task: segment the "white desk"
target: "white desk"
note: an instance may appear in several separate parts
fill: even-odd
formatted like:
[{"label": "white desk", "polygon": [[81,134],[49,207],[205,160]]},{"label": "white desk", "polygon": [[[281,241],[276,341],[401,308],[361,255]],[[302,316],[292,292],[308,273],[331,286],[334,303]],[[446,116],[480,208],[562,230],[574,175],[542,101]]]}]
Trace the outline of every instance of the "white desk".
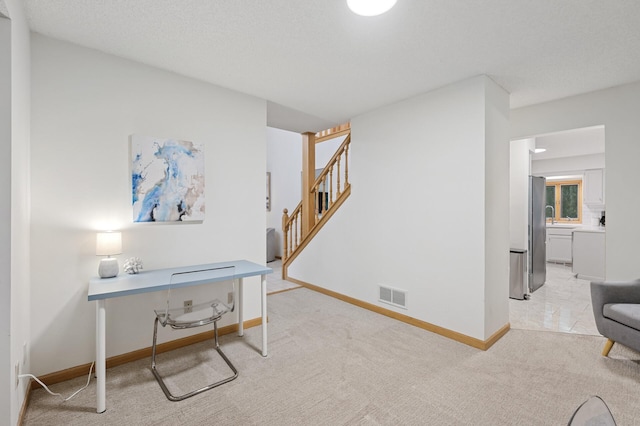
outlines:
[{"label": "white desk", "polygon": [[213,277],[203,279],[201,274],[197,280],[182,282],[172,287],[185,287],[210,283],[217,281],[226,281],[234,278],[238,278],[238,335],[243,337],[243,277],[261,276],[262,349],[262,356],[267,356],[267,319],[266,274],[272,273],[272,269],[246,260],[236,261],[145,271],[133,275],[125,274],[112,278],[103,278],[95,277],[90,280],[88,294],[88,301],[96,301],[96,356],[97,398],[97,412],[102,414],[106,409],[106,299],[148,292],[167,290],[169,286],[171,275],[180,272],[186,272],[211,268],[235,267],[233,275],[222,276],[218,273]]}]

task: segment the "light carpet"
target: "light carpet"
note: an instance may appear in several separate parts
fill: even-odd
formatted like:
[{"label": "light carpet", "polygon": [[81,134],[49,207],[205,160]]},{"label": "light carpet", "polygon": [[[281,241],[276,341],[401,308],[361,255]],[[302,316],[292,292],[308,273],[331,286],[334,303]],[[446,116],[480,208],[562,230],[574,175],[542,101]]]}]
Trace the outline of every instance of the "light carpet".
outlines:
[{"label": "light carpet", "polygon": [[[413,425],[565,425],[576,408],[591,395],[598,395],[606,401],[619,425],[640,424],[640,354],[616,344],[608,359],[600,355],[605,338],[513,329],[487,351],[481,351],[434,334],[306,289],[299,289],[269,296],[269,357],[260,357],[261,331],[259,326],[246,330],[244,338],[228,335],[221,338],[222,348],[239,370],[239,377],[234,381],[181,402],[168,402],[150,371],[150,358],[107,370],[107,412],[95,414],[95,383],[71,401],[63,402],[40,389],[33,392],[23,425],[95,425],[112,424],[145,425]],[[191,370],[191,361],[208,361],[212,343],[205,342],[163,354],[158,359],[158,369],[169,376],[169,387],[177,392],[204,385],[227,373],[222,362]],[[82,386],[86,379],[79,378],[51,387],[66,396]]]}]

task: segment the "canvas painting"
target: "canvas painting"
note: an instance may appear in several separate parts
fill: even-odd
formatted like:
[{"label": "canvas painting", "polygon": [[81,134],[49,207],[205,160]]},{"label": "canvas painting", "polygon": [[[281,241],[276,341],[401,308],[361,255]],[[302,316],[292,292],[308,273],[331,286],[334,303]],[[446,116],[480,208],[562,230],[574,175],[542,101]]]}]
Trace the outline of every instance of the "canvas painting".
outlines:
[{"label": "canvas painting", "polygon": [[192,142],[174,139],[166,139],[132,134],[131,139],[133,222],[160,222],[203,221],[205,214],[204,146]]}]

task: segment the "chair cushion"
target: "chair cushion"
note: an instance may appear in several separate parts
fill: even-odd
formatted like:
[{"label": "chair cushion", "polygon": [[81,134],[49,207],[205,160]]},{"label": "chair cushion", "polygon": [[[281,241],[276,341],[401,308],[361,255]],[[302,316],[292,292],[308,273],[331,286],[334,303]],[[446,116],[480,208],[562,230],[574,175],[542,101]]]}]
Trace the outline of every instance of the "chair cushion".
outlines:
[{"label": "chair cushion", "polygon": [[612,303],[610,304],[605,304],[603,308],[603,315],[607,318],[635,329],[640,330],[640,304],[618,303]]}]

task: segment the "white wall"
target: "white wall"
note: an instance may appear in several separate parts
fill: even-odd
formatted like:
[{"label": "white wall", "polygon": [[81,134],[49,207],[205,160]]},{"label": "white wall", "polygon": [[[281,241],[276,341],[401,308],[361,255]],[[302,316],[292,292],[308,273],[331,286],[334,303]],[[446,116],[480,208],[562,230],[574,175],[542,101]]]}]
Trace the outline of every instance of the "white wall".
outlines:
[{"label": "white wall", "polygon": [[488,78],[483,78],[485,86],[485,172],[484,186],[485,200],[484,210],[485,216],[484,233],[485,249],[485,265],[484,286],[485,290],[484,307],[484,339],[488,338],[495,332],[508,323],[509,317],[508,299],[509,295],[509,249],[510,237],[509,228],[510,184],[509,102],[509,94],[503,89]]},{"label": "white wall", "polygon": [[[0,414],[0,424],[15,424],[10,422],[12,408],[13,384],[11,349],[11,252],[11,203],[0,203],[0,210]],[[7,19],[0,17],[0,149],[5,153],[11,153],[11,22]],[[4,200],[11,200],[11,155],[2,155],[0,159],[0,197]]]},{"label": "white wall", "polygon": [[[479,339],[484,339],[497,330],[490,330],[498,323],[502,326],[508,322],[508,162],[509,148],[506,128],[500,130],[508,113],[508,97],[485,77],[478,77],[356,117],[351,121],[352,135],[350,163],[351,196],[293,263],[289,271],[290,276]],[[377,301],[379,283],[408,291],[408,310],[396,309]],[[505,231],[497,231],[495,247],[486,240],[499,220]],[[490,260],[497,265],[487,264],[487,249],[503,251]],[[497,155],[495,176],[487,172],[493,161],[485,157]],[[488,299],[485,303],[486,279],[493,279]],[[505,182],[495,187],[504,194],[494,193],[495,178]],[[485,314],[489,311],[491,327],[485,328]],[[496,201],[491,210],[485,203]],[[487,219],[486,214],[495,214],[495,219]]]},{"label": "white wall", "polygon": [[637,113],[640,109],[640,82],[514,110],[511,114],[511,138],[518,138],[604,124],[606,135],[605,145],[606,153],[605,163],[606,173],[605,187],[607,211],[606,260],[606,278],[612,280],[634,279],[640,276],[640,265],[637,261],[638,243],[640,239],[640,223],[637,219],[637,213],[640,209],[640,197],[635,196],[637,182],[640,182],[640,167],[636,164],[640,154],[640,121],[637,117]]},{"label": "white wall", "polygon": [[[87,301],[88,278],[95,276],[99,260],[95,255],[95,234],[97,230],[113,228],[123,230],[123,254],[119,256],[120,264],[128,257],[137,256],[143,259],[145,269],[149,269],[244,258],[264,265],[265,258],[266,102],[261,100],[116,57],[38,35],[33,36],[32,174],[32,279],[31,304],[32,369],[38,375],[90,362],[94,358],[95,305]],[[159,137],[176,137],[205,144],[206,202],[206,220],[195,224],[132,224],[129,136],[134,133]],[[162,292],[115,299],[107,301],[107,357],[150,346],[154,308],[161,306],[166,295]],[[246,280],[245,301],[247,308],[245,319],[260,317],[259,278]],[[185,335],[161,329],[159,340],[164,341]],[[233,322],[229,315],[225,323]]]},{"label": "white wall", "polygon": [[287,208],[291,214],[301,200],[301,175],[302,153],[302,136],[298,133],[267,127],[267,169],[271,174],[271,211],[267,212],[267,227],[275,228],[277,245],[276,256],[282,256],[282,245],[283,241],[282,226],[282,219],[283,209]]},{"label": "white wall", "polygon": [[[5,110],[0,113],[0,128],[10,133],[2,135],[2,143],[7,143],[4,150],[2,173],[0,188],[4,200],[8,200],[0,214],[2,226],[10,226],[10,237],[5,228],[0,234],[0,249],[3,275],[0,279],[0,298],[2,302],[0,309],[5,316],[0,321],[9,331],[8,335],[2,328],[0,346],[1,371],[0,376],[0,424],[17,424],[19,414],[25,400],[28,381],[21,380],[19,386],[15,387],[14,364],[19,363],[21,373],[30,370],[29,339],[30,313],[29,297],[30,293],[29,280],[29,166],[30,110],[30,34],[22,2],[18,0],[5,0],[11,20],[10,52],[5,50],[0,55],[2,67],[10,65],[11,77],[1,72],[0,83],[5,91],[10,83],[10,122]],[[6,49],[8,26],[3,18],[2,48]],[[3,93],[0,99],[8,100]],[[27,346],[23,354],[23,346],[26,342]]]},{"label": "white wall", "polygon": [[529,138],[521,140],[514,140],[510,142],[510,248],[528,250],[528,217],[529,179],[531,163],[530,158],[530,153],[535,147],[535,138]]}]

